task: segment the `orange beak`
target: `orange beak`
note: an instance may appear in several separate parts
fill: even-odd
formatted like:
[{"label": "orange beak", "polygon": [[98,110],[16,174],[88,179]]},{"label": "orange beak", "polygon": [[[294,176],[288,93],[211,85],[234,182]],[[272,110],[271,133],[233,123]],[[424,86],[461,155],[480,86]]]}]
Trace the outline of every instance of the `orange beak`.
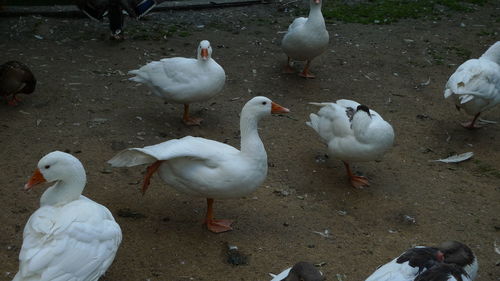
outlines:
[{"label": "orange beak", "polygon": [[272,102],[272,106],[271,111],[272,114],[287,113],[291,112],[290,111],[290,110],[286,108],[281,106],[278,104],[274,102]]},{"label": "orange beak", "polygon": [[28,183],[25,184],[24,189],[24,190],[28,190],[32,188],[34,186],[41,183],[46,182],[46,180],[38,168],[34,171],[34,172]]},{"label": "orange beak", "polygon": [[204,48],[202,49],[201,50],[201,56],[204,60],[208,59],[208,49]]}]

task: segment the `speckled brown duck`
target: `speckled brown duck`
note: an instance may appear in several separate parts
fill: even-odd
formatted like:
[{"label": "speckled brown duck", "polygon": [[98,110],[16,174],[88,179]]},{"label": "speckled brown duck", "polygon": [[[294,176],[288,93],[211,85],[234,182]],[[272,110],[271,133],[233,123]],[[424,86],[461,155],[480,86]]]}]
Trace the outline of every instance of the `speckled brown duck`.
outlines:
[{"label": "speckled brown duck", "polygon": [[29,68],[24,64],[20,62],[16,61],[8,61],[0,66],[0,96],[4,98],[9,105],[15,106],[20,100],[15,96],[20,93],[26,94],[30,94],[34,92],[36,85],[36,80],[33,74]]}]

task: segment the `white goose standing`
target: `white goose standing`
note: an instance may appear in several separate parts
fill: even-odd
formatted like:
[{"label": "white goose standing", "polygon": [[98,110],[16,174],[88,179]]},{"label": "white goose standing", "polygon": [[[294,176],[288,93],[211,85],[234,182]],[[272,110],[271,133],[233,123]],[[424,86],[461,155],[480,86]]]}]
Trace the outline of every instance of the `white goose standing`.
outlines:
[{"label": "white goose standing", "polygon": [[144,83],[152,89],[153,93],[169,102],[184,104],[184,109],[183,122],[187,125],[200,125],[202,118],[189,117],[189,104],[195,102],[199,102],[207,100],[218,94],[222,90],[225,83],[225,73],[223,68],[211,57],[212,51],[209,41],[205,40],[200,42],[197,51],[197,59],[179,57],[169,58],[151,62],[143,66],[139,69],[129,71],[129,74],[137,75],[129,79],[136,82]]},{"label": "white goose standing", "polygon": [[174,139],[155,145],[139,148],[130,148],[122,151],[107,162],[116,167],[129,167],[144,164],[151,164],[147,169],[142,189],[143,193],[147,190],[152,175],[158,170],[161,179],[178,191],[194,196],[207,198],[207,210],[205,222],[209,230],[217,233],[231,230],[231,220],[216,220],[213,216],[213,200],[246,196],[256,190],[265,179],[267,174],[267,155],[263,144],[259,136],[257,127],[259,119],[272,113],[286,113],[290,111],[265,97],[255,97],[246,103],[241,112],[240,122],[241,140],[241,151],[226,144],[204,138],[188,136],[181,139]]},{"label": "white goose standing", "polygon": [[81,195],[86,183],[85,171],[80,161],[69,154],[57,150],[46,155],[39,161],[38,167],[24,189],[30,189],[37,184],[44,182],[56,182],[53,186],[49,187],[43,194],[40,201],[41,207],[31,215],[24,229],[22,248],[19,257],[20,262],[19,271],[12,281],[63,281],[78,280],[97,281],[105,272],[113,261],[122,238],[121,229],[107,208]]},{"label": "white goose standing", "polygon": [[321,54],[327,49],[329,41],[329,36],[321,10],[321,4],[322,0],[310,0],[310,10],[308,18],[300,17],[295,19],[289,27],[287,32],[282,40],[282,49],[288,55],[287,64],[285,67],[285,72],[292,73],[295,71],[290,67],[291,60],[306,61],[303,71],[299,75],[306,78],[312,78],[316,77],[309,71],[310,64],[313,59]]},{"label": "white goose standing", "polygon": [[351,170],[348,162],[355,161],[369,161],[381,158],[392,146],[394,139],[394,132],[392,126],[381,117],[378,113],[364,105],[361,105],[355,101],[343,99],[344,100],[337,100],[336,103],[311,103],[322,107],[317,114],[310,114],[310,121],[305,123],[317,132],[328,146],[330,156],[343,161],[352,185],[357,188],[370,185],[366,178],[354,175]]},{"label": "white goose standing", "polygon": [[452,96],[456,105],[457,109],[464,109],[467,114],[474,116],[473,120],[462,124],[465,128],[472,129],[481,127],[475,124],[481,112],[488,110],[500,103],[500,41],[496,41],[479,59],[471,59],[460,65],[454,73],[450,77],[445,87],[444,96],[446,98]]}]

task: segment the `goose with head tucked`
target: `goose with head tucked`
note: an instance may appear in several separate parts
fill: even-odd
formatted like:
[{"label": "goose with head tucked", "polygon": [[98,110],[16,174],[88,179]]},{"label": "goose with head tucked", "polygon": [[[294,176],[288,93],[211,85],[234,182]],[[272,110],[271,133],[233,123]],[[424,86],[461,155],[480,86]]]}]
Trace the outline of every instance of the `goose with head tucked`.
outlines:
[{"label": "goose with head tucked", "polygon": [[329,155],[334,158],[342,160],[345,166],[352,185],[357,188],[369,186],[368,180],[364,177],[354,175],[351,170],[348,162],[359,161],[370,161],[379,159],[392,147],[394,139],[394,132],[392,126],[387,122],[376,112],[363,105],[351,100],[342,99],[338,100],[334,103],[311,103],[321,107],[317,114],[310,114],[310,121],[305,123],[309,126],[314,129],[328,146]]},{"label": "goose with head tucked", "polygon": [[108,209],[82,195],[83,190],[86,184],[86,176],[85,171],[80,161],[71,155],[60,151],[56,151],[48,154],[39,161],[38,166],[31,178],[25,186],[27,191],[36,185],[45,182],[56,182],[44,192],[40,200],[40,208],[31,215],[24,229],[22,247],[19,257],[20,263],[19,270],[13,281],[61,281],[80,280],[97,281],[106,271],[113,261],[122,238],[121,230]]},{"label": "goose with head tucked", "polygon": [[200,42],[197,51],[197,59],[178,57],[162,59],[163,60],[150,62],[139,69],[130,71],[129,74],[136,75],[129,79],[136,82],[144,83],[152,89],[153,93],[169,102],[184,104],[184,110],[183,121],[187,126],[196,125],[200,125],[202,118],[194,118],[189,115],[189,104],[195,102],[201,102],[209,99],[221,92],[225,83],[225,73],[223,68],[211,57],[212,51],[209,41],[204,40]]},{"label": "goose with head tucked", "polygon": [[[34,92],[36,85],[36,80],[31,70],[24,64],[20,62],[16,61],[8,61],[0,66],[0,96],[7,100],[9,105],[14,106],[21,100],[15,96],[20,93],[26,94],[30,94]],[[10,100],[7,98],[11,96]]]},{"label": "goose with head tucked", "polygon": [[329,41],[329,36],[321,10],[321,5],[323,0],[310,0],[310,10],[308,18],[300,17],[295,19],[289,27],[287,32],[284,36],[281,45],[283,50],[287,56],[287,62],[284,71],[288,73],[293,73],[294,71],[291,65],[291,60],[305,61],[306,63],[303,70],[299,75],[306,78],[312,78],[316,77],[309,71],[310,64],[313,59],[321,54],[327,49]]},{"label": "goose with head tucked", "polygon": [[213,214],[213,199],[237,198],[248,195],[257,189],[266,178],[268,165],[266,152],[263,144],[259,136],[257,126],[260,119],[273,113],[286,113],[290,111],[267,98],[259,96],[251,99],[243,107],[240,118],[241,146],[240,150],[223,143],[199,137],[188,136],[180,139],[174,139],[155,145],[139,148],[130,148],[122,151],[107,162],[116,167],[129,167],[149,163],[141,192],[145,193],[149,185],[151,176],[157,171],[161,179],[169,185],[179,191],[192,196],[207,198],[207,210],[205,223],[210,231],[218,233],[231,230],[231,220],[215,220]]},{"label": "goose with head tucked", "polygon": [[463,109],[468,114],[474,116],[471,122],[462,123],[462,126],[468,129],[473,129],[481,127],[476,122],[481,113],[492,108],[496,105],[500,103],[500,41],[496,41],[479,59],[472,59],[468,60],[458,67],[456,71],[451,75],[445,87],[444,96],[446,98],[452,97],[458,110]]}]

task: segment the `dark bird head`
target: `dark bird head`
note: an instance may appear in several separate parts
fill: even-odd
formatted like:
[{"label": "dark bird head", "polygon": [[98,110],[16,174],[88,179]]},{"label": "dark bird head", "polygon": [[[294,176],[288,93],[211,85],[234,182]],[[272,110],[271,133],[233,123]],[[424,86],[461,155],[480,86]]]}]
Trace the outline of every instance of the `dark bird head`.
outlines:
[{"label": "dark bird head", "polygon": [[438,246],[439,250],[444,254],[444,263],[453,263],[462,266],[471,265],[474,261],[475,257],[471,249],[466,245],[460,242],[456,241],[448,241],[443,243]]},{"label": "dark bird head", "polygon": [[322,281],[326,280],[325,278],[317,268],[312,264],[308,262],[299,262],[294,265],[290,271],[289,275],[284,279],[281,281]]},{"label": "dark bird head", "polygon": [[369,108],[365,105],[359,105],[356,110],[357,112],[362,111],[366,112],[370,117],[370,112]]}]

